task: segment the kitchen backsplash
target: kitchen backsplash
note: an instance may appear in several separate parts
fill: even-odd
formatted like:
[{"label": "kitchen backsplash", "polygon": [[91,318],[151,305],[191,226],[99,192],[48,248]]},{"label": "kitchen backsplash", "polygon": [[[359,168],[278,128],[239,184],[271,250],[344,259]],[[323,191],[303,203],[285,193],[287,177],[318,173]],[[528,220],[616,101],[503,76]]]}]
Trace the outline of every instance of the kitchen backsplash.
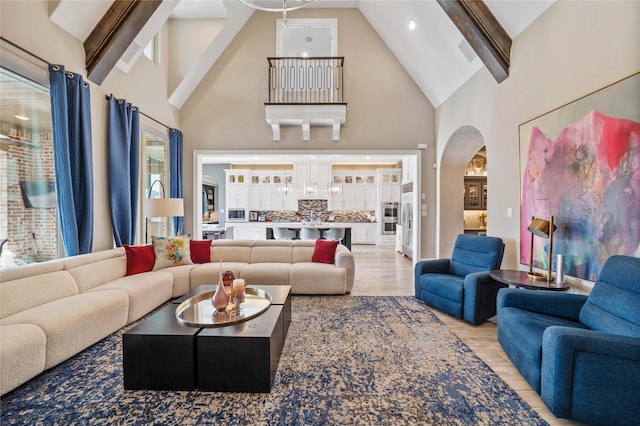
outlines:
[{"label": "kitchen backsplash", "polygon": [[328,220],[329,216],[334,216],[334,222],[370,222],[375,214],[375,211],[328,211],[328,204],[327,200],[315,199],[298,200],[298,211],[259,211],[257,215],[269,221],[284,222],[290,222],[307,221],[312,219],[321,221]]}]

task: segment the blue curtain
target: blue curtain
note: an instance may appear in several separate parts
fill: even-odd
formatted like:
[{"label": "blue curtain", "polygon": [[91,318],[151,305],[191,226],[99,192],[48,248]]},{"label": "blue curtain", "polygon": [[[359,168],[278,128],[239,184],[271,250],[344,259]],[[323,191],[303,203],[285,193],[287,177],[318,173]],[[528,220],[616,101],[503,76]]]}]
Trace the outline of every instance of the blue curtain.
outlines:
[{"label": "blue curtain", "polygon": [[139,171],[139,142],[140,137],[139,124],[139,109],[120,99],[115,99],[111,94],[109,98],[107,131],[108,147],[108,176],[111,220],[115,244],[118,248],[124,244],[134,244],[136,235]]},{"label": "blue curtain", "polygon": [[93,179],[90,100],[90,88],[80,75],[68,72],[60,65],[49,65],[50,91],[54,146],[54,163],[56,178],[57,202],[64,248],[67,255],[72,256],[91,252],[93,239]]},{"label": "blue curtain", "polygon": [[[172,198],[182,198],[182,165],[183,143],[183,133],[179,130],[175,129],[171,129],[169,133],[169,140],[170,176],[170,192],[169,196]],[[183,235],[184,217],[172,217],[173,227],[176,235]]]}]

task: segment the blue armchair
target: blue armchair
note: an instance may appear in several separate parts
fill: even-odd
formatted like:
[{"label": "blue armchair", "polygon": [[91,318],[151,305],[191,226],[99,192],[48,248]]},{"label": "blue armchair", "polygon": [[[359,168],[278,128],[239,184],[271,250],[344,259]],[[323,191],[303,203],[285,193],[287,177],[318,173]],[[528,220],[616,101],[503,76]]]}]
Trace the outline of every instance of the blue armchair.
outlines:
[{"label": "blue armchair", "polygon": [[613,425],[640,425],[640,258],[616,255],[607,260],[589,296],[517,289],[501,289],[498,294],[498,339],[509,358],[529,383],[541,396],[543,401],[554,415],[592,424]]},{"label": "blue armchair", "polygon": [[493,237],[459,234],[456,240],[451,259],[437,259],[417,262],[415,268],[415,297],[431,306],[470,323],[476,325],[495,315],[496,315],[496,296],[499,289],[507,286],[489,278],[489,271],[500,268],[504,251],[504,245],[502,239]]}]

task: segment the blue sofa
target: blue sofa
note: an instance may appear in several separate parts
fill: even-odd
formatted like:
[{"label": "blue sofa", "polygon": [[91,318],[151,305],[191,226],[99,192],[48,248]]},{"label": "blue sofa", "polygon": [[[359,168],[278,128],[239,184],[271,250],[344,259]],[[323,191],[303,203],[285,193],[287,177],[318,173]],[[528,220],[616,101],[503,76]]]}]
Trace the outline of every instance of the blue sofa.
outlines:
[{"label": "blue sofa", "polygon": [[529,383],[541,396],[543,401],[554,415],[591,424],[612,425],[640,425],[640,258],[616,255],[607,260],[589,296],[518,289],[501,289],[498,294],[498,339],[509,358]]},{"label": "blue sofa", "polygon": [[500,268],[504,252],[504,246],[502,238],[461,234],[457,237],[451,258],[420,261],[415,264],[415,297],[431,306],[470,323],[476,325],[496,315],[496,298],[498,290],[507,286],[489,278],[489,271]]}]

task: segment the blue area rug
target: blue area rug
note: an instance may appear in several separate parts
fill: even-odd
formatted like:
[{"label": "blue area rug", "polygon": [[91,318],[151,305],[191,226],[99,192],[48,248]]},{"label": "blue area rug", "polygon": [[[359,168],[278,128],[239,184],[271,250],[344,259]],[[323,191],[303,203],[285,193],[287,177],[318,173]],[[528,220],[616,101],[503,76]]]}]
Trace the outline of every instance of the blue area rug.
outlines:
[{"label": "blue area rug", "polygon": [[251,394],[186,391],[124,391],[123,386],[122,363],[122,329],[57,367],[51,369],[3,397],[0,401],[1,425],[26,424],[32,425],[111,424],[190,425],[472,425],[547,425],[542,419],[430,312],[426,306],[411,297],[312,297],[294,296],[292,300],[292,321],[271,394]]}]

